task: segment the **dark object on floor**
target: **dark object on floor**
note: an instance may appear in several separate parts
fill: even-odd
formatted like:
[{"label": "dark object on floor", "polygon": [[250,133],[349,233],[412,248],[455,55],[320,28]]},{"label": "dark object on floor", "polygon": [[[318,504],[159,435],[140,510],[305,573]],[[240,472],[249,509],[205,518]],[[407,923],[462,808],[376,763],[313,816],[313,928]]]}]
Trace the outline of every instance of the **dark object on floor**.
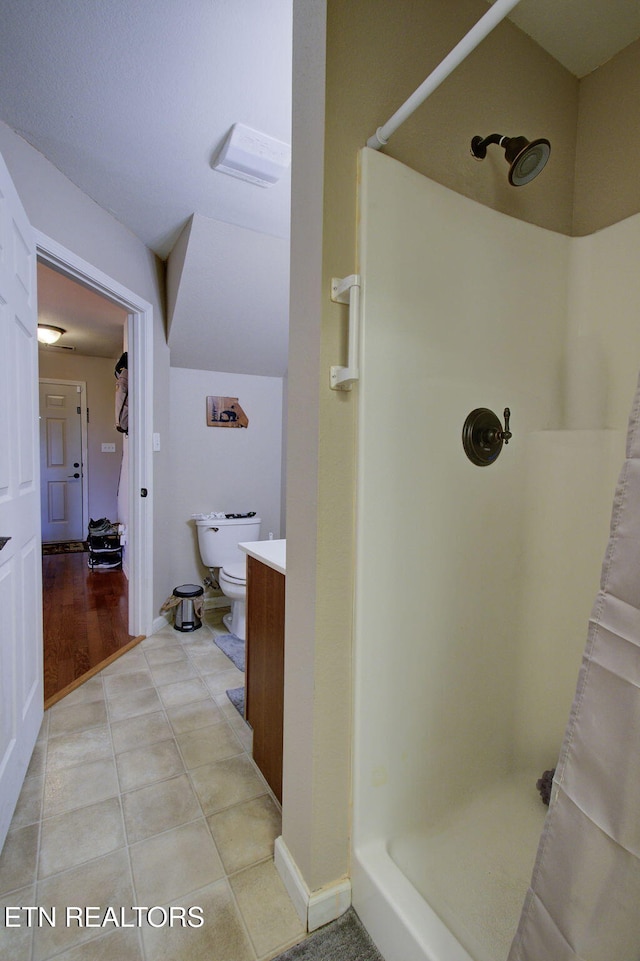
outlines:
[{"label": "dark object on floor", "polygon": [[354,910],[350,908],[345,914],[312,934],[303,941],[278,956],[274,961],[384,961]]},{"label": "dark object on floor", "polygon": [[245,671],[245,642],[234,635],[230,633],[226,634],[214,635],[214,642],[231,660],[239,670]]},{"label": "dark object on floor", "polygon": [[102,518],[96,521],[89,520],[87,540],[89,553],[88,566],[91,570],[109,570],[122,569],[122,547],[118,530],[118,524],[113,524],[108,518]]},{"label": "dark object on floor", "polygon": [[550,801],[553,778],[555,774],[555,768],[550,770],[545,771],[540,779],[536,783],[536,787],[540,794],[544,804],[548,806]]},{"label": "dark object on floor", "polygon": [[44,556],[60,554],[85,552],[89,549],[87,543],[83,541],[74,541],[70,542],[61,542],[42,544],[42,552]]},{"label": "dark object on floor", "polygon": [[229,699],[236,709],[244,719],[245,717],[245,687],[239,687],[234,689],[226,690],[226,693]]},{"label": "dark object on floor", "polygon": [[107,534],[111,532],[113,527],[112,522],[107,518],[101,518],[97,520],[90,519],[88,526],[88,531],[89,535]]}]

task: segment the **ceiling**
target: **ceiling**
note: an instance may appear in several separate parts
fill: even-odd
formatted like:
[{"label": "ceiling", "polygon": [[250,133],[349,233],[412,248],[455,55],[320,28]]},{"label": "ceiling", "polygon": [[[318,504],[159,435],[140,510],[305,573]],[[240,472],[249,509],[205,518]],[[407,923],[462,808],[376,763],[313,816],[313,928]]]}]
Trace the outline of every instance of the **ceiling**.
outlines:
[{"label": "ceiling", "polygon": [[86,287],[46,264],[39,262],[37,279],[38,301],[38,322],[61,328],[66,332],[55,347],[39,345],[39,351],[60,354],[69,352],[118,360],[123,350],[124,325],[128,316],[124,309],[90,288]]},{"label": "ceiling", "polygon": [[[636,0],[521,0],[509,16],[511,20],[572,73],[579,78],[585,77],[640,37],[640,2]],[[497,0],[488,0],[493,4]]]},{"label": "ceiling", "polygon": [[[191,228],[192,217],[238,228],[237,242],[225,248],[228,261],[242,257],[248,232],[257,232],[281,247],[289,232],[290,174],[266,189],[212,170],[212,159],[236,121],[290,144],[292,0],[91,0],[3,0],[0,16],[0,118],[49,159],[64,174],[164,259]],[[202,251],[186,252],[179,280],[183,287],[168,299],[174,303],[172,358],[188,332],[180,324],[197,298],[208,305],[207,322],[211,331],[226,318],[235,317],[237,352],[230,351],[226,369],[250,373],[283,373],[286,368],[287,266],[275,255],[283,273],[274,285],[268,278],[244,300],[244,284],[223,284],[229,264],[221,265],[213,299],[210,287],[193,286],[206,278]],[[632,0],[522,0],[510,18],[577,76],[584,75],[640,36],[640,2]],[[270,341],[267,318],[276,323],[281,356],[267,367],[243,367],[243,344],[248,340],[242,317],[249,317],[254,336],[262,335],[265,357]],[[200,346],[193,356],[180,359],[180,366],[201,366],[202,339],[191,336]],[[43,287],[42,312],[54,310]],[[67,311],[68,343],[77,334]],[[255,323],[256,304],[262,304],[263,325]],[[87,292],[81,288],[73,293],[80,302]],[[235,332],[225,329],[228,345]],[[213,231],[200,229],[203,238]]]}]

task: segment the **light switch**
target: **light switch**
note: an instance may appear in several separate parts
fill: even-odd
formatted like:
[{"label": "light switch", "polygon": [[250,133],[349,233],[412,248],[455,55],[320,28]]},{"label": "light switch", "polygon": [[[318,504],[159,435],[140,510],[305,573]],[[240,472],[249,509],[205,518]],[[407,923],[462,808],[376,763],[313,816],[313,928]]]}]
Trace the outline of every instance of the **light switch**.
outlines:
[{"label": "light switch", "polygon": [[160,451],[161,447],[160,438],[160,433],[153,433],[152,440],[152,445],[153,451]]},{"label": "light switch", "polygon": [[101,447],[101,451],[105,453],[115,453],[116,449],[115,443],[102,443]]}]

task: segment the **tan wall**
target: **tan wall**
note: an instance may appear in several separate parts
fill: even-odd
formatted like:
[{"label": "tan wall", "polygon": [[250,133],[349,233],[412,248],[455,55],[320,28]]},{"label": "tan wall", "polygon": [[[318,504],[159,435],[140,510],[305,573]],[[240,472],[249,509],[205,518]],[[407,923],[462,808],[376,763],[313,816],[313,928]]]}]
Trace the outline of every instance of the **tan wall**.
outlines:
[{"label": "tan wall", "polygon": [[[294,109],[291,344],[290,348],[288,525],[287,662],[288,715],[285,719],[285,781],[283,837],[312,891],[349,872],[351,703],[351,640],[353,589],[353,524],[357,390],[344,394],[329,390],[329,367],[346,362],[346,309],[329,302],[330,278],[352,273],[356,266],[356,166],[358,149],[387,120],[488,8],[481,0],[393,0],[327,0],[326,89],[322,277],[318,276],[318,230],[312,223],[322,179],[317,153],[322,120],[309,117],[323,108],[316,83],[323,70],[316,40],[325,12],[325,0],[294,0],[294,99],[311,98]],[[456,191],[507,214],[565,234],[572,233],[576,136],[580,87],[578,81],[511,24],[503,22],[391,139],[387,153]],[[552,157],[540,178],[521,190],[507,186],[507,168],[501,149],[492,147],[486,160],[477,163],[469,155],[471,137],[495,132],[551,139]],[[607,223],[608,194],[586,199],[584,190],[575,194],[591,224]],[[595,104],[608,95],[595,76],[583,82],[588,95],[580,119],[595,126]],[[632,189],[623,188],[619,207],[624,217],[640,209]],[[622,151],[616,138],[601,149]]]},{"label": "tan wall", "polygon": [[640,39],[581,81],[575,186],[575,204],[573,232],[576,236],[583,236],[624,219],[640,211],[640,180],[638,176],[636,159],[640,153],[640,127],[637,121],[640,112]]}]

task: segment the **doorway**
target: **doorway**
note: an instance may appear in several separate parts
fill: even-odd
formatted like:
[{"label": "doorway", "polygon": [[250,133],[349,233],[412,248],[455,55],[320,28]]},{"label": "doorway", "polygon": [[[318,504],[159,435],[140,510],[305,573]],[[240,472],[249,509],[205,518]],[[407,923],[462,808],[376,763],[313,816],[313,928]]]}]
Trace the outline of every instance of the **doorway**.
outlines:
[{"label": "doorway", "polygon": [[[40,477],[43,554],[43,653],[45,706],[49,706],[85,680],[133,640],[128,631],[128,583],[121,564],[129,514],[126,484],[120,489],[126,441],[115,425],[115,372],[126,347],[127,311],[86,284],[39,260],[37,266],[38,322],[61,332],[58,342],[39,344]],[[109,538],[119,546],[114,554],[88,552],[89,526],[123,534]]]},{"label": "doorway", "polygon": [[[128,634],[133,637],[146,636],[153,631],[152,570],[153,548],[153,471],[152,467],[153,363],[153,310],[151,304],[47,236],[35,230],[38,261],[60,274],[99,295],[119,310],[123,325],[120,335],[128,354],[129,384],[129,437],[122,436],[123,454],[119,478],[120,506],[127,505],[125,566],[128,579]],[[107,450],[102,463],[113,463],[113,451]],[[102,457],[102,444],[114,442],[97,438]],[[115,422],[115,394],[111,424]],[[91,404],[89,404],[89,421],[91,425]]]}]

